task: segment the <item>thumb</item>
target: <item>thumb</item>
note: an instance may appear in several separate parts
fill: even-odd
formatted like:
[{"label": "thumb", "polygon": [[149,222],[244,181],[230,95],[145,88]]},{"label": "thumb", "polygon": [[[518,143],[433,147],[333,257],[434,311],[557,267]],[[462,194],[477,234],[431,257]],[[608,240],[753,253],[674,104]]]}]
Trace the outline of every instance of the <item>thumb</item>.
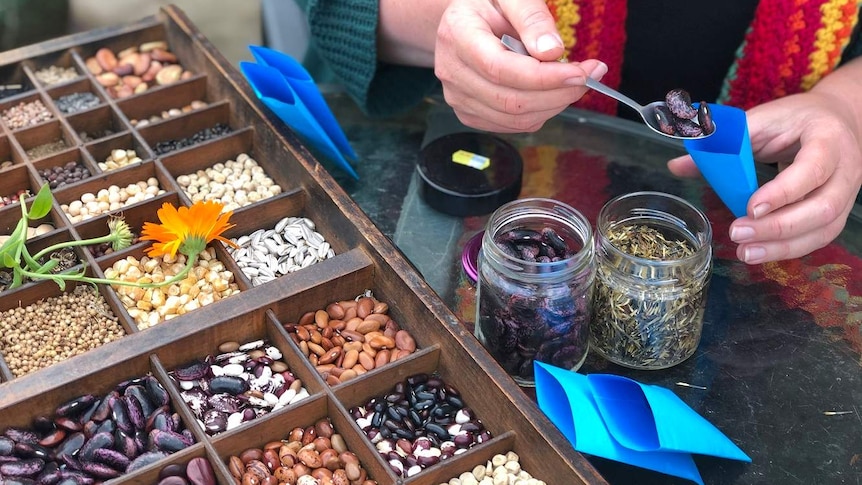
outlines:
[{"label": "thumb", "polygon": [[507,0],[498,2],[503,14],[516,31],[532,57],[545,61],[551,61],[559,59],[564,54],[564,46],[556,27],[555,21],[547,6],[545,0]]}]

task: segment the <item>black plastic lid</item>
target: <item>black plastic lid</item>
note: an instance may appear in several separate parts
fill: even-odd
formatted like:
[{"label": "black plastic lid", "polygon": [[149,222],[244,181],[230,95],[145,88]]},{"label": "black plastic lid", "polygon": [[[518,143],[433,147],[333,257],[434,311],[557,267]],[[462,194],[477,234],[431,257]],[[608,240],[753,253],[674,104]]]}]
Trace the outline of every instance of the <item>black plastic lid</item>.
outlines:
[{"label": "black plastic lid", "polygon": [[[523,165],[520,155],[514,147],[500,138],[487,134],[470,132],[446,135],[432,141],[421,150],[418,170],[422,181],[420,194],[429,205],[439,211],[456,216],[469,216],[489,214],[502,205],[517,198],[521,189]],[[453,155],[460,150],[489,159],[486,168],[476,168],[453,161]]]}]

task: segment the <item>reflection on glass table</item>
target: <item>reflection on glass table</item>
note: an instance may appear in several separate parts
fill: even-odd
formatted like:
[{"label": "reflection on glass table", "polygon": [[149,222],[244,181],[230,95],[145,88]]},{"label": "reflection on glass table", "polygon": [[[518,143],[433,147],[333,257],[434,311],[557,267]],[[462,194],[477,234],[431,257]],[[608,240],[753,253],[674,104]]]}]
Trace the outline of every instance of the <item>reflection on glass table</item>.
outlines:
[{"label": "reflection on glass table", "polygon": [[[673,368],[659,371],[636,371],[613,365],[591,354],[580,372],[614,373],[668,388],[727,435],[754,459],[751,464],[701,457],[695,458],[706,484],[862,483],[862,276],[862,211],[857,206],[842,235],[832,244],[805,257],[787,261],[749,266],[738,261],[727,232],[733,216],[703,180],[676,178],[666,170],[666,161],[685,152],[681,144],[661,138],[633,122],[572,109],[550,121],[538,133],[500,136],[518,148],[525,164],[521,197],[539,196],[557,199],[575,207],[594,224],[601,205],[616,195],[643,190],[666,192],[685,198],[705,212],[713,226],[714,270],[708,296],[702,340],[695,355]],[[404,116],[385,120],[368,120],[345,96],[333,95],[328,100],[359,157],[357,182],[333,167],[329,171],[373,221],[400,248],[471,332],[475,313],[475,289],[461,267],[461,248],[486,224],[488,216],[457,218],[436,212],[419,198],[415,167],[421,146],[440,135],[465,130],[446,106],[433,100]],[[681,484],[689,482],[590,456],[590,460],[611,484]],[[758,167],[761,182],[774,175],[769,167]]]}]

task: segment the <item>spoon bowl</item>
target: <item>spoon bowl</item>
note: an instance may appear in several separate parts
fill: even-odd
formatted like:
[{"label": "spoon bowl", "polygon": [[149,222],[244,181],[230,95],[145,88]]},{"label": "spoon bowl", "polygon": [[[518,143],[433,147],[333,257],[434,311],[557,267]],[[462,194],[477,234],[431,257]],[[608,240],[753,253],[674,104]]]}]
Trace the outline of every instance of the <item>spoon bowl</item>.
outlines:
[{"label": "spoon bowl", "polygon": [[[666,117],[658,108],[668,106],[664,101],[656,101],[643,106],[627,96],[600,82],[588,77],[586,79],[586,86],[607,96],[611,97],[637,111],[641,116],[644,122],[650,129],[659,134],[666,137],[681,140],[695,140],[707,138],[717,131],[715,125],[709,134],[703,134],[699,136],[682,136],[667,133],[661,130],[659,120]],[[505,34],[501,38],[501,42],[510,50],[517,53],[530,56],[524,45],[521,41]],[[696,123],[698,120],[691,120]]]}]

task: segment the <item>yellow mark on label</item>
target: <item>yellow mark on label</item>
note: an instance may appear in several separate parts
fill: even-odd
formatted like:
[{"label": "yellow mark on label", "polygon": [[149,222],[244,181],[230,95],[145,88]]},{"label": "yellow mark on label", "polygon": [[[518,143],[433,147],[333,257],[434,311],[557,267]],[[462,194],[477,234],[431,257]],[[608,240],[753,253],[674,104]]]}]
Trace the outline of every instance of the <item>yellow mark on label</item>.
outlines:
[{"label": "yellow mark on label", "polygon": [[458,150],[452,154],[452,161],[454,162],[480,170],[484,170],[490,166],[490,159],[486,157],[464,150]]}]

